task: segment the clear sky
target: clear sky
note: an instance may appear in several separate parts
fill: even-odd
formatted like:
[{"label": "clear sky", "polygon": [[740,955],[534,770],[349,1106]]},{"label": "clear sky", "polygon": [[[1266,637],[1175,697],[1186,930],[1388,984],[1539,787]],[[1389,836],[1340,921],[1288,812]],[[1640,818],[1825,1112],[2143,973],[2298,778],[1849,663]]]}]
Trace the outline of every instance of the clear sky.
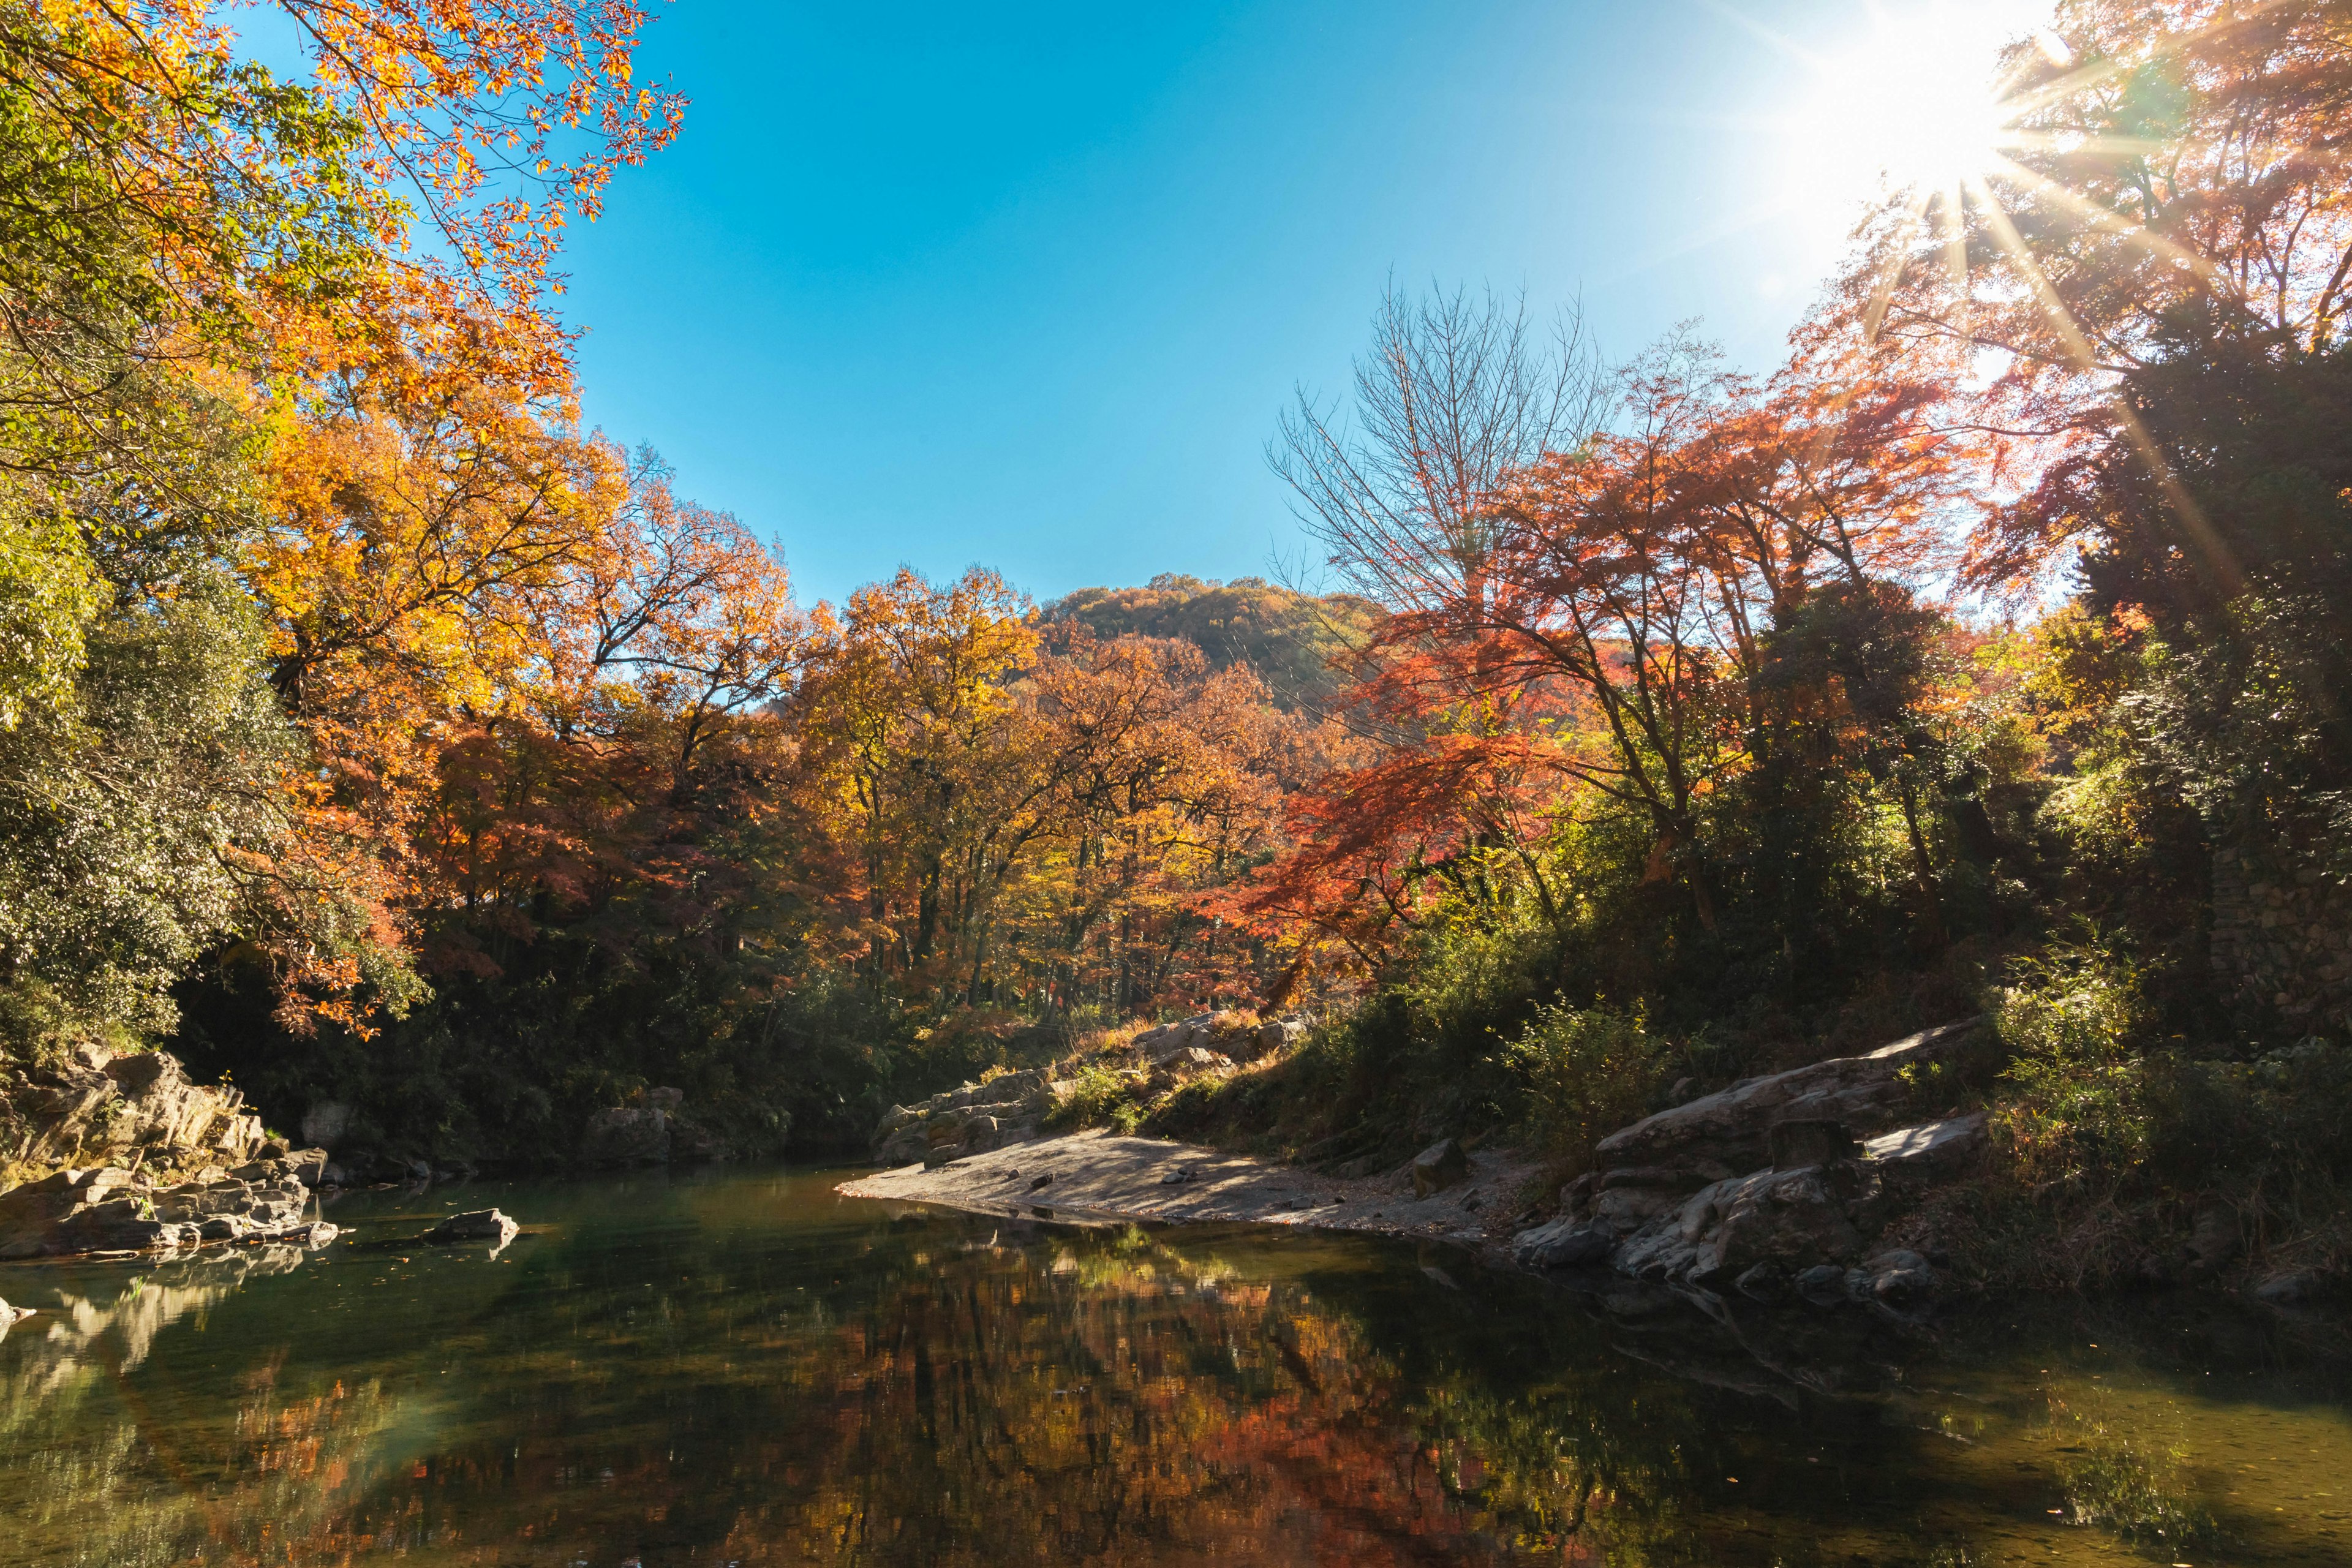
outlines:
[{"label": "clear sky", "polygon": [[1804,51],[1834,52],[1870,26],[1864,0],[1187,0],[1143,5],[673,0],[651,29],[638,74],[668,79],[693,100],[677,143],[617,180],[602,222],[572,233],[567,316],[588,331],[582,359],[588,417],[621,441],[651,443],[677,468],[683,492],[733,512],[783,550],[804,599],[836,596],[905,563],[937,575],[984,562],[1039,598],[1171,570],[1229,579],[1297,555],[1298,535],[1263,447],[1294,387],[1339,394],[1385,281],[1522,290],[1539,311],[1580,298],[1607,353],[1627,357],[1680,319],[1698,316],[1738,361],[1766,367],[1834,255],[1846,211],[1819,176],[1844,138],[1805,112],[1826,89]]}]

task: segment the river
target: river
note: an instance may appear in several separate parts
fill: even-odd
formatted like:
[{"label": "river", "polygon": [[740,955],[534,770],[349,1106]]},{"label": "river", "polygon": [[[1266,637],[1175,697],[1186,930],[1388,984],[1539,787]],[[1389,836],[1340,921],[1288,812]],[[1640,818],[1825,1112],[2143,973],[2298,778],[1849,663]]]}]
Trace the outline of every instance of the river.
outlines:
[{"label": "river", "polygon": [[[1251,1228],[1022,1226],[835,1195],[835,1173],[765,1169],[345,1194],[328,1212],[352,1234],[318,1254],[254,1248],[169,1263],[0,1268],[0,1296],[42,1310],[0,1341],[0,1568],[268,1563],[696,1568],[793,1563],[1545,1563],[1780,1568],[2042,1563],[2342,1564],[2352,1562],[2352,1389],[2326,1331],[2200,1300],[1974,1314],[1932,1341],[1865,1330],[1858,1313],[1808,1323],[1818,1363],[1728,1341],[1694,1314],[1596,1301],[1396,1242]],[[397,1245],[450,1210],[498,1205],[528,1227],[503,1253]]]}]

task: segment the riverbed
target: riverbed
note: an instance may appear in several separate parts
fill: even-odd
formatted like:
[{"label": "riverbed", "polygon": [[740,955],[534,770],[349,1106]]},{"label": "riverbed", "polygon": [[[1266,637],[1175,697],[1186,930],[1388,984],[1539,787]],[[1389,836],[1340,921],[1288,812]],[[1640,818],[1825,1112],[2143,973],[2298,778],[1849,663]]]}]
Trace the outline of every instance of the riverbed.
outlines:
[{"label": "riverbed", "polygon": [[[1651,1302],[1589,1299],[1499,1271],[1446,1245],[1239,1225],[1078,1226],[838,1195],[842,1172],[768,1169],[348,1194],[326,1211],[348,1236],[320,1252],[255,1247],[160,1264],[0,1268],[0,1296],[41,1310],[0,1340],[0,1566],[403,1563],[642,1568],[796,1563],[1603,1563],[1622,1565],[2340,1564],[2352,1561],[2352,1398],[2332,1331],[2198,1299],[1969,1315],[1931,1340],[1815,1325],[1814,1363],[1712,1337],[1705,1321]],[[397,1245],[447,1213],[496,1204],[527,1226],[503,1251]]]}]

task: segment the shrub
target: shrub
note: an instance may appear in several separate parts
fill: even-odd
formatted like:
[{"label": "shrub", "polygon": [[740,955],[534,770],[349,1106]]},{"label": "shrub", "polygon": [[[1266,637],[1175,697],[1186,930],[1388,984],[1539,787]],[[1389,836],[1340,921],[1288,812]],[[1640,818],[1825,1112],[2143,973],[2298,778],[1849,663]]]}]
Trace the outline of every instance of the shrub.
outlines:
[{"label": "shrub", "polygon": [[2003,1076],[2016,1089],[1994,1115],[1995,1132],[2012,1152],[2017,1176],[2032,1190],[2078,1184],[2100,1178],[2118,1183],[2146,1161],[2152,1137],[2148,1079],[2142,1049],[2152,1023],[2138,966],[2119,946],[2095,937],[2080,944],[2056,946],[2045,954],[2012,962],[2008,984],[1995,991],[1990,1008],[1997,1032],[2014,1059]]},{"label": "shrub", "polygon": [[1504,1057],[1525,1084],[1528,1121],[1556,1153],[1580,1165],[1589,1163],[1594,1145],[1606,1135],[1649,1111],[1664,1082],[1669,1058],[1665,1043],[1647,1032],[1643,1009],[1622,1013],[1601,1005],[1580,1009],[1560,1003],[1538,1007],[1519,1037],[1505,1047]]},{"label": "shrub", "polygon": [[1070,1079],[1070,1089],[1046,1116],[1045,1124],[1050,1131],[1069,1131],[1108,1124],[1124,1132],[1132,1130],[1143,1112],[1132,1097],[1130,1082],[1115,1070],[1098,1064],[1081,1067]]}]

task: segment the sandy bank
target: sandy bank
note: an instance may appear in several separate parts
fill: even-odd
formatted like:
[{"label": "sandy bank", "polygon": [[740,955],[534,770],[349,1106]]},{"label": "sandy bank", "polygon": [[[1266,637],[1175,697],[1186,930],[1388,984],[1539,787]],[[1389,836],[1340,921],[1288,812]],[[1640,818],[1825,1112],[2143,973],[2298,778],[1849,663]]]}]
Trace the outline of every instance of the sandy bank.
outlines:
[{"label": "sandy bank", "polygon": [[843,1195],[937,1204],[978,1213],[1076,1219],[1183,1222],[1240,1221],[1444,1240],[1481,1248],[1508,1242],[1524,1206],[1523,1189],[1537,1171],[1533,1163],[1496,1152],[1475,1154],[1470,1179],[1446,1191],[1416,1200],[1407,1170],[1356,1180],[1339,1179],[1251,1157],[1174,1142],[1091,1131],[1005,1146],[927,1172],[919,1164],[879,1172],[839,1184]]}]

